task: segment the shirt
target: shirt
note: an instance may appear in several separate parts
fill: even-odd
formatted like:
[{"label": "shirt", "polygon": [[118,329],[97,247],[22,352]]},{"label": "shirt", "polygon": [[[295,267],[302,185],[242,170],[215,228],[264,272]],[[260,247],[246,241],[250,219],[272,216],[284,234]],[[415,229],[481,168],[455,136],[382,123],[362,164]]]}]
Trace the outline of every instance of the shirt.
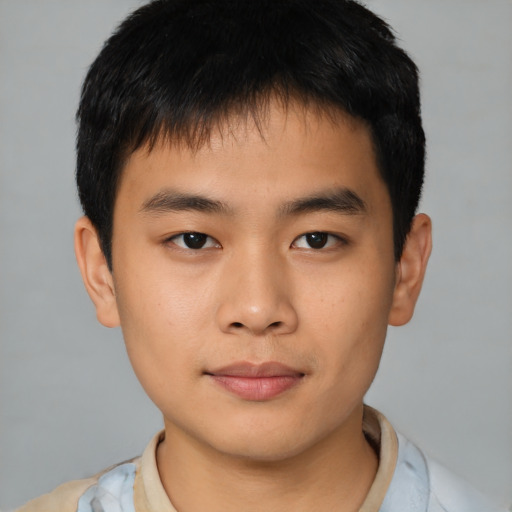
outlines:
[{"label": "shirt", "polygon": [[[376,450],[379,455],[379,466],[373,483],[359,512],[507,512],[492,505],[485,497],[437,463],[427,458],[416,446],[396,431],[381,413],[365,405],[363,431],[368,441]],[[70,482],[57,487],[54,491],[31,501],[17,511],[22,512],[177,512],[168,498],[160,479],[156,461],[156,452],[158,445],[164,437],[164,432],[160,432],[151,441],[141,456],[111,467],[92,478]]]}]

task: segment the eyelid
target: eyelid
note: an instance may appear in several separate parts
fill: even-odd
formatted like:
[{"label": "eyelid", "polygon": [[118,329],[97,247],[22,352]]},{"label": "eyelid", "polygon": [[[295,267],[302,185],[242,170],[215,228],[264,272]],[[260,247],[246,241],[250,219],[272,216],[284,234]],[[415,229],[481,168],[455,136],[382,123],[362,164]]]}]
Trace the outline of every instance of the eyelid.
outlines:
[{"label": "eyelid", "polygon": [[[171,243],[179,249],[186,251],[198,252],[202,250],[217,248],[221,247],[220,243],[213,237],[204,233],[197,231],[184,231],[165,238],[163,242],[167,244]],[[197,248],[192,248],[187,246],[184,242],[180,244],[175,241],[180,238],[190,234],[203,235],[206,237],[207,241],[204,246]]]},{"label": "eyelid", "polygon": [[[291,247],[303,250],[322,251],[332,249],[341,246],[348,245],[349,241],[345,236],[325,231],[309,231],[296,237],[292,242]],[[173,244],[177,249],[185,251],[197,252],[208,249],[221,248],[221,244],[213,237],[205,233],[197,231],[185,231],[166,237],[163,241],[164,244]],[[324,246],[317,248],[313,247],[306,242],[303,247],[300,247],[297,242],[302,239],[304,239],[309,235],[313,235],[314,234],[327,235],[327,241]],[[201,235],[207,238],[204,245],[196,248],[190,247],[184,242],[183,237],[190,234]],[[181,238],[181,243],[176,242]]]},{"label": "eyelid", "polygon": [[[336,247],[347,245],[349,242],[347,238],[341,235],[325,231],[310,231],[297,236],[292,243],[292,247],[299,249],[309,250],[314,251],[322,251],[332,249]],[[328,236],[331,240],[331,242],[327,241],[326,245],[320,248],[308,247],[297,247],[297,241],[307,236],[313,234],[324,234]],[[333,241],[334,238],[334,244]]]}]

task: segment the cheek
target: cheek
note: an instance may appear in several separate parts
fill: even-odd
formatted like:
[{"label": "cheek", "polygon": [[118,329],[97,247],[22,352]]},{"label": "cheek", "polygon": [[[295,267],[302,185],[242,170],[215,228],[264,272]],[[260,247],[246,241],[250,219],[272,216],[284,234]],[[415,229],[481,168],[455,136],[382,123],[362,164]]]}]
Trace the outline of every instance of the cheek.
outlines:
[{"label": "cheek", "polygon": [[118,268],[122,269],[122,275],[115,275],[116,295],[123,327],[128,331],[138,331],[142,334],[168,337],[173,333],[179,333],[184,330],[201,327],[196,322],[205,319],[205,310],[210,302],[209,295],[203,285],[204,281],[200,271],[190,275],[190,271],[184,272],[182,267],[169,264],[164,251],[159,251],[152,248],[145,250],[127,248],[126,254],[133,254],[133,258],[120,260]]},{"label": "cheek", "polygon": [[296,289],[295,296],[301,290],[301,307],[304,317],[310,317],[309,323],[316,324],[322,328],[340,332],[353,331],[371,332],[375,328],[387,323],[387,317],[392,303],[395,279],[392,265],[383,265],[378,261],[354,257],[351,261],[331,266],[321,273],[317,272],[311,272],[302,277],[302,284]]},{"label": "cheek", "polygon": [[316,337],[316,347],[317,356],[329,370],[323,374],[331,379],[330,385],[340,387],[349,382],[371,383],[378,366],[387,330],[387,320],[392,301],[394,277],[386,269],[377,270],[368,263],[353,266],[346,271],[340,271],[338,275],[332,273],[330,281],[325,280],[322,289],[317,288],[313,293],[304,294],[304,304],[302,308],[304,319],[304,324],[308,330],[307,338]]},{"label": "cheek", "polygon": [[145,269],[125,267],[119,267],[127,270],[122,276],[118,276],[116,291],[119,313],[127,352],[136,375],[149,396],[158,404],[160,395],[168,395],[168,389],[180,389],[186,378],[191,378],[192,374],[187,375],[184,369],[195,369],[198,365],[197,358],[203,341],[206,318],[205,310],[207,306],[205,298],[181,283],[177,276],[166,275],[154,268],[149,267]]}]

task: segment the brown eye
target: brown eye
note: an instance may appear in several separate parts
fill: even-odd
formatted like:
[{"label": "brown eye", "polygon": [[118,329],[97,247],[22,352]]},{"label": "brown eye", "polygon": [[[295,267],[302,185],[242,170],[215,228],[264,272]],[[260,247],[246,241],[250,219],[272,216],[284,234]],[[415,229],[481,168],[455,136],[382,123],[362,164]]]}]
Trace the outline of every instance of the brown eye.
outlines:
[{"label": "brown eye", "polygon": [[316,232],[314,233],[309,233],[305,235],[306,242],[311,248],[316,249],[320,249],[324,247],[327,243],[329,235],[323,232]]},{"label": "brown eye", "polygon": [[339,245],[340,246],[344,245],[347,242],[339,236],[326,232],[309,232],[311,233],[306,233],[296,238],[292,245],[294,248],[301,249],[317,250],[333,248]]},{"label": "brown eye", "polygon": [[207,239],[207,235],[200,233],[187,233],[183,235],[183,241],[186,246],[191,249],[201,249],[205,244]]},{"label": "brown eye", "polygon": [[218,247],[219,245],[214,239],[206,234],[198,232],[189,232],[185,233],[182,233],[171,238],[170,241],[174,244],[181,248],[186,249],[199,250],[205,248]]}]

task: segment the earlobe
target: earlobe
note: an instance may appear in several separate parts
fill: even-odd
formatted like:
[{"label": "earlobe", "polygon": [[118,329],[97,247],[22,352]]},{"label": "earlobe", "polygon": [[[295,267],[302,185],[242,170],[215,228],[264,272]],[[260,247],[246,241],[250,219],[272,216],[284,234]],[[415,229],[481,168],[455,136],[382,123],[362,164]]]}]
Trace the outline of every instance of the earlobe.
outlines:
[{"label": "earlobe", "polygon": [[108,327],[115,327],[120,325],[114,286],[113,278],[102,250],[97,231],[90,221],[87,217],[82,217],[77,222],[75,226],[74,238],[75,254],[85,287],[96,308],[96,312],[99,322]]},{"label": "earlobe", "polygon": [[432,247],[432,230],[430,218],[424,214],[417,214],[413,220],[411,229],[406,240],[400,261],[397,265],[397,277],[394,292],[392,305],[388,321],[389,325],[399,326],[408,322],[412,317],[414,310],[422,285]]}]

